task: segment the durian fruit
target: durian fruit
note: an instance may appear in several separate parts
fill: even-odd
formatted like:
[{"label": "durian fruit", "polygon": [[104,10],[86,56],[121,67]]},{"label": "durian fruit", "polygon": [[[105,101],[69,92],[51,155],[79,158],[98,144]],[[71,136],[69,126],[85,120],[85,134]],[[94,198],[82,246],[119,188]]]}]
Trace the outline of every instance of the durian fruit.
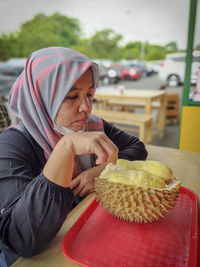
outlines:
[{"label": "durian fruit", "polygon": [[181,182],[173,177],[173,174],[171,169],[162,163],[155,161],[131,161],[118,159],[116,165],[109,163],[99,176],[95,181],[95,189],[97,200],[99,200],[102,207],[116,217],[126,221],[135,222],[152,222],[162,217],[175,205],[179,192],[180,184]]}]

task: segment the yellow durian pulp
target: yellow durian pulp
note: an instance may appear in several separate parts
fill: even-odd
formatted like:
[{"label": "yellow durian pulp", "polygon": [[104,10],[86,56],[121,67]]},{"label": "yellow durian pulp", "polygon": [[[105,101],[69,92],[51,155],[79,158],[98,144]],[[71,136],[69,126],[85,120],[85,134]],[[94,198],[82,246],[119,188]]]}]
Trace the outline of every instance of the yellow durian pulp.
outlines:
[{"label": "yellow durian pulp", "polygon": [[104,177],[106,179],[107,179],[112,182],[116,182],[118,183],[132,185],[137,186],[152,187],[161,188],[165,187],[165,183],[161,178],[154,176],[149,173],[145,171],[139,170],[123,170],[119,171],[112,171],[107,173]]},{"label": "yellow durian pulp", "polygon": [[179,193],[180,181],[172,177],[172,170],[162,163],[154,161],[131,161],[119,159],[116,164],[109,163],[99,176],[95,181],[95,189],[97,198],[100,202],[100,204],[114,216],[127,221],[142,222],[152,222],[164,216],[165,213],[174,206]]},{"label": "yellow durian pulp", "polygon": [[133,161],[130,161],[122,159],[118,159],[116,165],[117,167],[127,170],[131,170],[132,169],[132,165]]},{"label": "yellow durian pulp", "polygon": [[165,180],[167,180],[171,178],[172,176],[172,171],[169,167],[162,163],[157,161],[148,160],[144,161],[129,161],[121,159],[118,159],[117,161],[117,165],[118,165],[122,168],[126,169],[127,170],[141,170],[146,171]]}]

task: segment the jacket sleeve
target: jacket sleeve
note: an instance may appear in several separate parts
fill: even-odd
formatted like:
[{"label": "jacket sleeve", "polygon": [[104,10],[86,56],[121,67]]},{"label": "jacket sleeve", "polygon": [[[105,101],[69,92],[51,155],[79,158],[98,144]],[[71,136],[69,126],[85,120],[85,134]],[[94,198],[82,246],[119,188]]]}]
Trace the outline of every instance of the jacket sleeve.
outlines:
[{"label": "jacket sleeve", "polygon": [[136,137],[132,136],[121,130],[104,120],[103,121],[105,134],[115,143],[119,150],[118,157],[122,159],[125,159],[133,161],[134,160],[145,160],[147,157],[148,153],[146,149],[144,144]]},{"label": "jacket sleeve", "polygon": [[41,168],[40,163],[36,154],[32,149],[29,143],[20,136],[12,136],[4,138],[0,138],[0,238],[2,246],[10,250],[20,256],[27,257],[32,256],[42,251],[54,237],[59,230],[72,206],[74,199],[71,189],[62,187],[55,184],[46,178],[43,174]]}]

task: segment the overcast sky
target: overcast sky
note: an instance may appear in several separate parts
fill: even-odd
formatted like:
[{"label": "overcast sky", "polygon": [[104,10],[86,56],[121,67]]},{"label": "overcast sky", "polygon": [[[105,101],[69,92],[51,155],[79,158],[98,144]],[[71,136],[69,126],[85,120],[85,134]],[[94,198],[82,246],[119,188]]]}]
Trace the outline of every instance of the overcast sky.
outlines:
[{"label": "overcast sky", "polygon": [[[189,0],[0,0],[0,33],[17,30],[20,26],[20,24],[30,19],[37,13],[42,12],[49,14],[56,12],[79,19],[83,31],[86,37],[90,37],[95,31],[107,28],[112,28],[115,32],[123,35],[123,42],[125,43],[129,41],[148,41],[153,44],[154,43],[163,45],[171,41],[176,41],[180,49],[185,49],[187,40],[187,32],[189,9]],[[198,7],[195,37],[195,43],[200,43],[200,0],[198,2]]]}]

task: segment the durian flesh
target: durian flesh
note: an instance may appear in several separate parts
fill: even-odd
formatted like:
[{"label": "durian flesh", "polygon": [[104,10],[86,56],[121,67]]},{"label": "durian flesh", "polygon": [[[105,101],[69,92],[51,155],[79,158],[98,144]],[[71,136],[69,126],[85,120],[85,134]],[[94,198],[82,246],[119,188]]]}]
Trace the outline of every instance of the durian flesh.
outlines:
[{"label": "durian flesh", "polygon": [[162,163],[155,161],[131,161],[119,159],[115,165],[111,163],[107,165],[105,169],[95,181],[95,188],[97,199],[103,207],[115,216],[126,221],[143,222],[152,222],[164,216],[175,204],[179,193],[180,181],[172,177],[172,173],[171,169]]}]

